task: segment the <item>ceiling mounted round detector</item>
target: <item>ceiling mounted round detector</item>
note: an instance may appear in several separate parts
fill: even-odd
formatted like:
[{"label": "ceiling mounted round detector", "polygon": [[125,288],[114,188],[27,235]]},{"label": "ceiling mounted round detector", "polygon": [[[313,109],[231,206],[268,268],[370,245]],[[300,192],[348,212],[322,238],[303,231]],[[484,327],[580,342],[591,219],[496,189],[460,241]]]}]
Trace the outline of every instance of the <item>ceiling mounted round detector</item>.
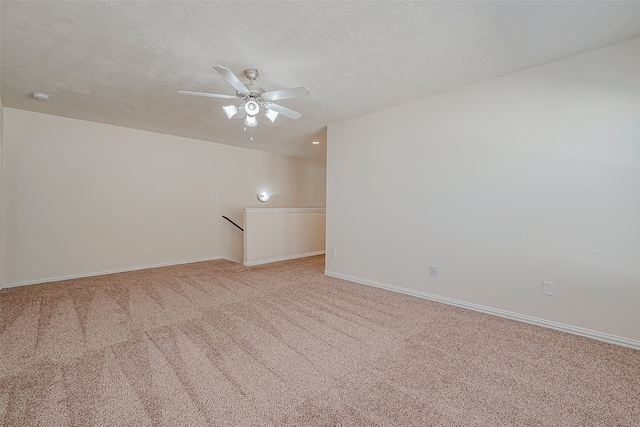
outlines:
[{"label": "ceiling mounted round detector", "polygon": [[40,92],[34,91],[36,92],[32,92],[31,96],[36,100],[45,101],[50,99],[50,97],[48,94],[41,92]]}]

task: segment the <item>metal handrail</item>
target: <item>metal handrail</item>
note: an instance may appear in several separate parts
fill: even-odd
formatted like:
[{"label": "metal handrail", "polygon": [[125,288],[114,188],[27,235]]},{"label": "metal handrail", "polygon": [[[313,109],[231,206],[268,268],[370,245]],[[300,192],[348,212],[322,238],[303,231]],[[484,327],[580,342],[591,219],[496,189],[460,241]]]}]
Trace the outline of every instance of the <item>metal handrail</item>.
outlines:
[{"label": "metal handrail", "polygon": [[223,215],[222,218],[226,219],[228,221],[238,228],[239,229],[244,232],[243,228],[241,227],[233,221],[227,217]]}]

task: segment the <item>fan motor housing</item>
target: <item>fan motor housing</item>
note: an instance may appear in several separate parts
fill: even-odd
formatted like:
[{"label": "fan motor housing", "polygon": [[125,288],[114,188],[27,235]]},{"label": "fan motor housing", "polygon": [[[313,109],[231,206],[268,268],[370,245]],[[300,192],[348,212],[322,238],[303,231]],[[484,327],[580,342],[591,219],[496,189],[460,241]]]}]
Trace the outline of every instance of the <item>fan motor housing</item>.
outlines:
[{"label": "fan motor housing", "polygon": [[[258,97],[263,93],[266,91],[262,88],[258,86],[251,84],[245,84],[245,86],[250,92],[250,96],[253,97]],[[240,97],[244,97],[244,94],[238,91],[236,91],[236,95]]]}]

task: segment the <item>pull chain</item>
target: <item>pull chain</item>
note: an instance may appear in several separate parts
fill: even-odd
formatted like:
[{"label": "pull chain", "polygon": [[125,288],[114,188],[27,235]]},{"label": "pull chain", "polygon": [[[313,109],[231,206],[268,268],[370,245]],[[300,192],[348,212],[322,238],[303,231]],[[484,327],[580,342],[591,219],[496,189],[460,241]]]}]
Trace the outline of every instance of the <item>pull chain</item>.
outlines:
[{"label": "pull chain", "polygon": [[[253,127],[250,127],[250,140],[253,141],[253,134],[252,136],[253,131]],[[244,131],[246,132],[247,128],[246,124],[244,127]]]}]

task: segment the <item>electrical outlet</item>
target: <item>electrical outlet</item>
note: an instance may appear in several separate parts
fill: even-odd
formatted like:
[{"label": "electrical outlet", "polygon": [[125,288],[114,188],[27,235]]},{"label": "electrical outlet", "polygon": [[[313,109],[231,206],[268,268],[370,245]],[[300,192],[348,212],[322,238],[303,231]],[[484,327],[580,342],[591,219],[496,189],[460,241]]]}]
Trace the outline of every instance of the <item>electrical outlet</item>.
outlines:
[{"label": "electrical outlet", "polygon": [[543,281],[542,284],[542,293],[545,295],[549,295],[549,296],[553,295],[554,291],[554,286],[553,282],[547,281]]},{"label": "electrical outlet", "polygon": [[148,252],[149,250],[149,244],[144,244],[143,246],[143,250],[144,252]]},{"label": "electrical outlet", "polygon": [[438,275],[438,267],[434,266],[430,266],[430,276],[433,277],[437,277]]},{"label": "electrical outlet", "polygon": [[337,252],[334,248],[333,250],[332,248],[331,253],[332,258],[337,258]]}]

